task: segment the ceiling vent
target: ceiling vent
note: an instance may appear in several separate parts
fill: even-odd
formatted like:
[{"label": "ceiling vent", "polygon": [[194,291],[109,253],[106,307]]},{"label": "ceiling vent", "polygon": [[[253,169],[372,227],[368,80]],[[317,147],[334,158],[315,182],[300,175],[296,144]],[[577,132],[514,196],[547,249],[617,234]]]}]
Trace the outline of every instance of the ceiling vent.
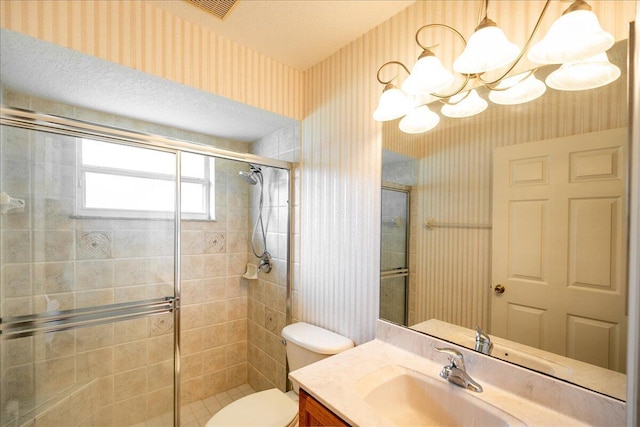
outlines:
[{"label": "ceiling vent", "polygon": [[202,9],[210,13],[223,21],[225,19],[233,7],[239,0],[183,0]]}]

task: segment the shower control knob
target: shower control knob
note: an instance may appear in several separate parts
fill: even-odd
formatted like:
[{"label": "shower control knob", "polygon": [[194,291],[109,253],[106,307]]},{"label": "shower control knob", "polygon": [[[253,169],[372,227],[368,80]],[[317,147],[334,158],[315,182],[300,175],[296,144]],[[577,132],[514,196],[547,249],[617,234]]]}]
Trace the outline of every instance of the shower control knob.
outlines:
[{"label": "shower control knob", "polygon": [[500,284],[497,284],[494,288],[494,292],[497,294],[501,294],[505,292],[506,289],[505,289],[504,285]]}]

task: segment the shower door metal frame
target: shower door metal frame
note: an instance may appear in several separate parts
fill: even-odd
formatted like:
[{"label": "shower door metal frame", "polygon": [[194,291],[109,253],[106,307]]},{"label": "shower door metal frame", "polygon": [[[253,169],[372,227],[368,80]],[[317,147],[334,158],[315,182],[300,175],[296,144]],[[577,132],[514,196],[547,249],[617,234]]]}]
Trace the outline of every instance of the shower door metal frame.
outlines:
[{"label": "shower door metal frame", "polygon": [[383,181],[381,187],[381,192],[385,190],[405,193],[407,198],[406,205],[406,233],[405,244],[406,268],[401,269],[399,268],[388,270],[380,271],[380,280],[395,278],[400,277],[405,277],[405,297],[404,326],[408,326],[409,316],[409,301],[410,279],[410,271],[409,267],[410,263],[410,252],[411,214],[410,210],[411,204],[411,195],[412,187],[406,185]]},{"label": "shower door metal frame", "polygon": [[[8,126],[78,137],[85,137],[174,153],[176,157],[176,171],[174,245],[174,296],[151,300],[101,306],[97,309],[77,309],[51,314],[36,314],[14,318],[7,324],[4,319],[0,319],[0,340],[16,338],[54,331],[65,330],[166,313],[173,312],[174,328],[174,426],[180,426],[180,333],[181,255],[180,239],[181,227],[180,202],[181,198],[181,153],[186,152],[246,163],[251,163],[286,170],[289,182],[288,201],[288,224],[286,284],[286,324],[291,322],[291,302],[292,282],[291,241],[292,237],[291,218],[293,186],[291,178],[292,163],[285,161],[261,157],[252,154],[229,151],[205,145],[139,132],[121,129],[94,123],[31,111],[2,105],[0,109],[0,125]],[[36,326],[45,326],[41,329],[33,330]]]}]

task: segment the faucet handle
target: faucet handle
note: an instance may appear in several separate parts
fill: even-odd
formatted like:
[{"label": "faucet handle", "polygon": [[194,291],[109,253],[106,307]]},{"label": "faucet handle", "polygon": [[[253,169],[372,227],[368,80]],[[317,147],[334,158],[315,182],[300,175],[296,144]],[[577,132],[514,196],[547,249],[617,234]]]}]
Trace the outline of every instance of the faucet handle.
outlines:
[{"label": "faucet handle", "polygon": [[492,351],[493,347],[493,343],[492,343],[490,338],[487,334],[483,332],[479,325],[476,327],[475,350],[484,354],[490,355]]},{"label": "faucet handle", "polygon": [[458,351],[458,350],[450,348],[435,348],[436,351],[442,353],[447,354],[449,361],[451,367],[455,367],[459,368],[463,370],[465,369],[464,365],[464,361],[463,354]]}]

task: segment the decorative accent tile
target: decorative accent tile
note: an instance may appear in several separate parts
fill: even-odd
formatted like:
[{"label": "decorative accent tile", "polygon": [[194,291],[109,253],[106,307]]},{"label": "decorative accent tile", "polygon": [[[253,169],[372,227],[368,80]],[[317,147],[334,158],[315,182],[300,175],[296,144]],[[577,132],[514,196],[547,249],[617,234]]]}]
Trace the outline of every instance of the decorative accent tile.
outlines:
[{"label": "decorative accent tile", "polygon": [[112,233],[103,231],[92,231],[90,232],[80,232],[78,244],[78,259],[97,259],[112,258]]},{"label": "decorative accent tile", "polygon": [[276,312],[270,308],[266,308],[265,311],[265,317],[264,321],[265,327],[268,331],[276,332],[277,323]]},{"label": "decorative accent tile", "polygon": [[206,242],[205,253],[224,253],[226,250],[226,240],[225,233],[217,232],[207,232],[205,235]]}]

